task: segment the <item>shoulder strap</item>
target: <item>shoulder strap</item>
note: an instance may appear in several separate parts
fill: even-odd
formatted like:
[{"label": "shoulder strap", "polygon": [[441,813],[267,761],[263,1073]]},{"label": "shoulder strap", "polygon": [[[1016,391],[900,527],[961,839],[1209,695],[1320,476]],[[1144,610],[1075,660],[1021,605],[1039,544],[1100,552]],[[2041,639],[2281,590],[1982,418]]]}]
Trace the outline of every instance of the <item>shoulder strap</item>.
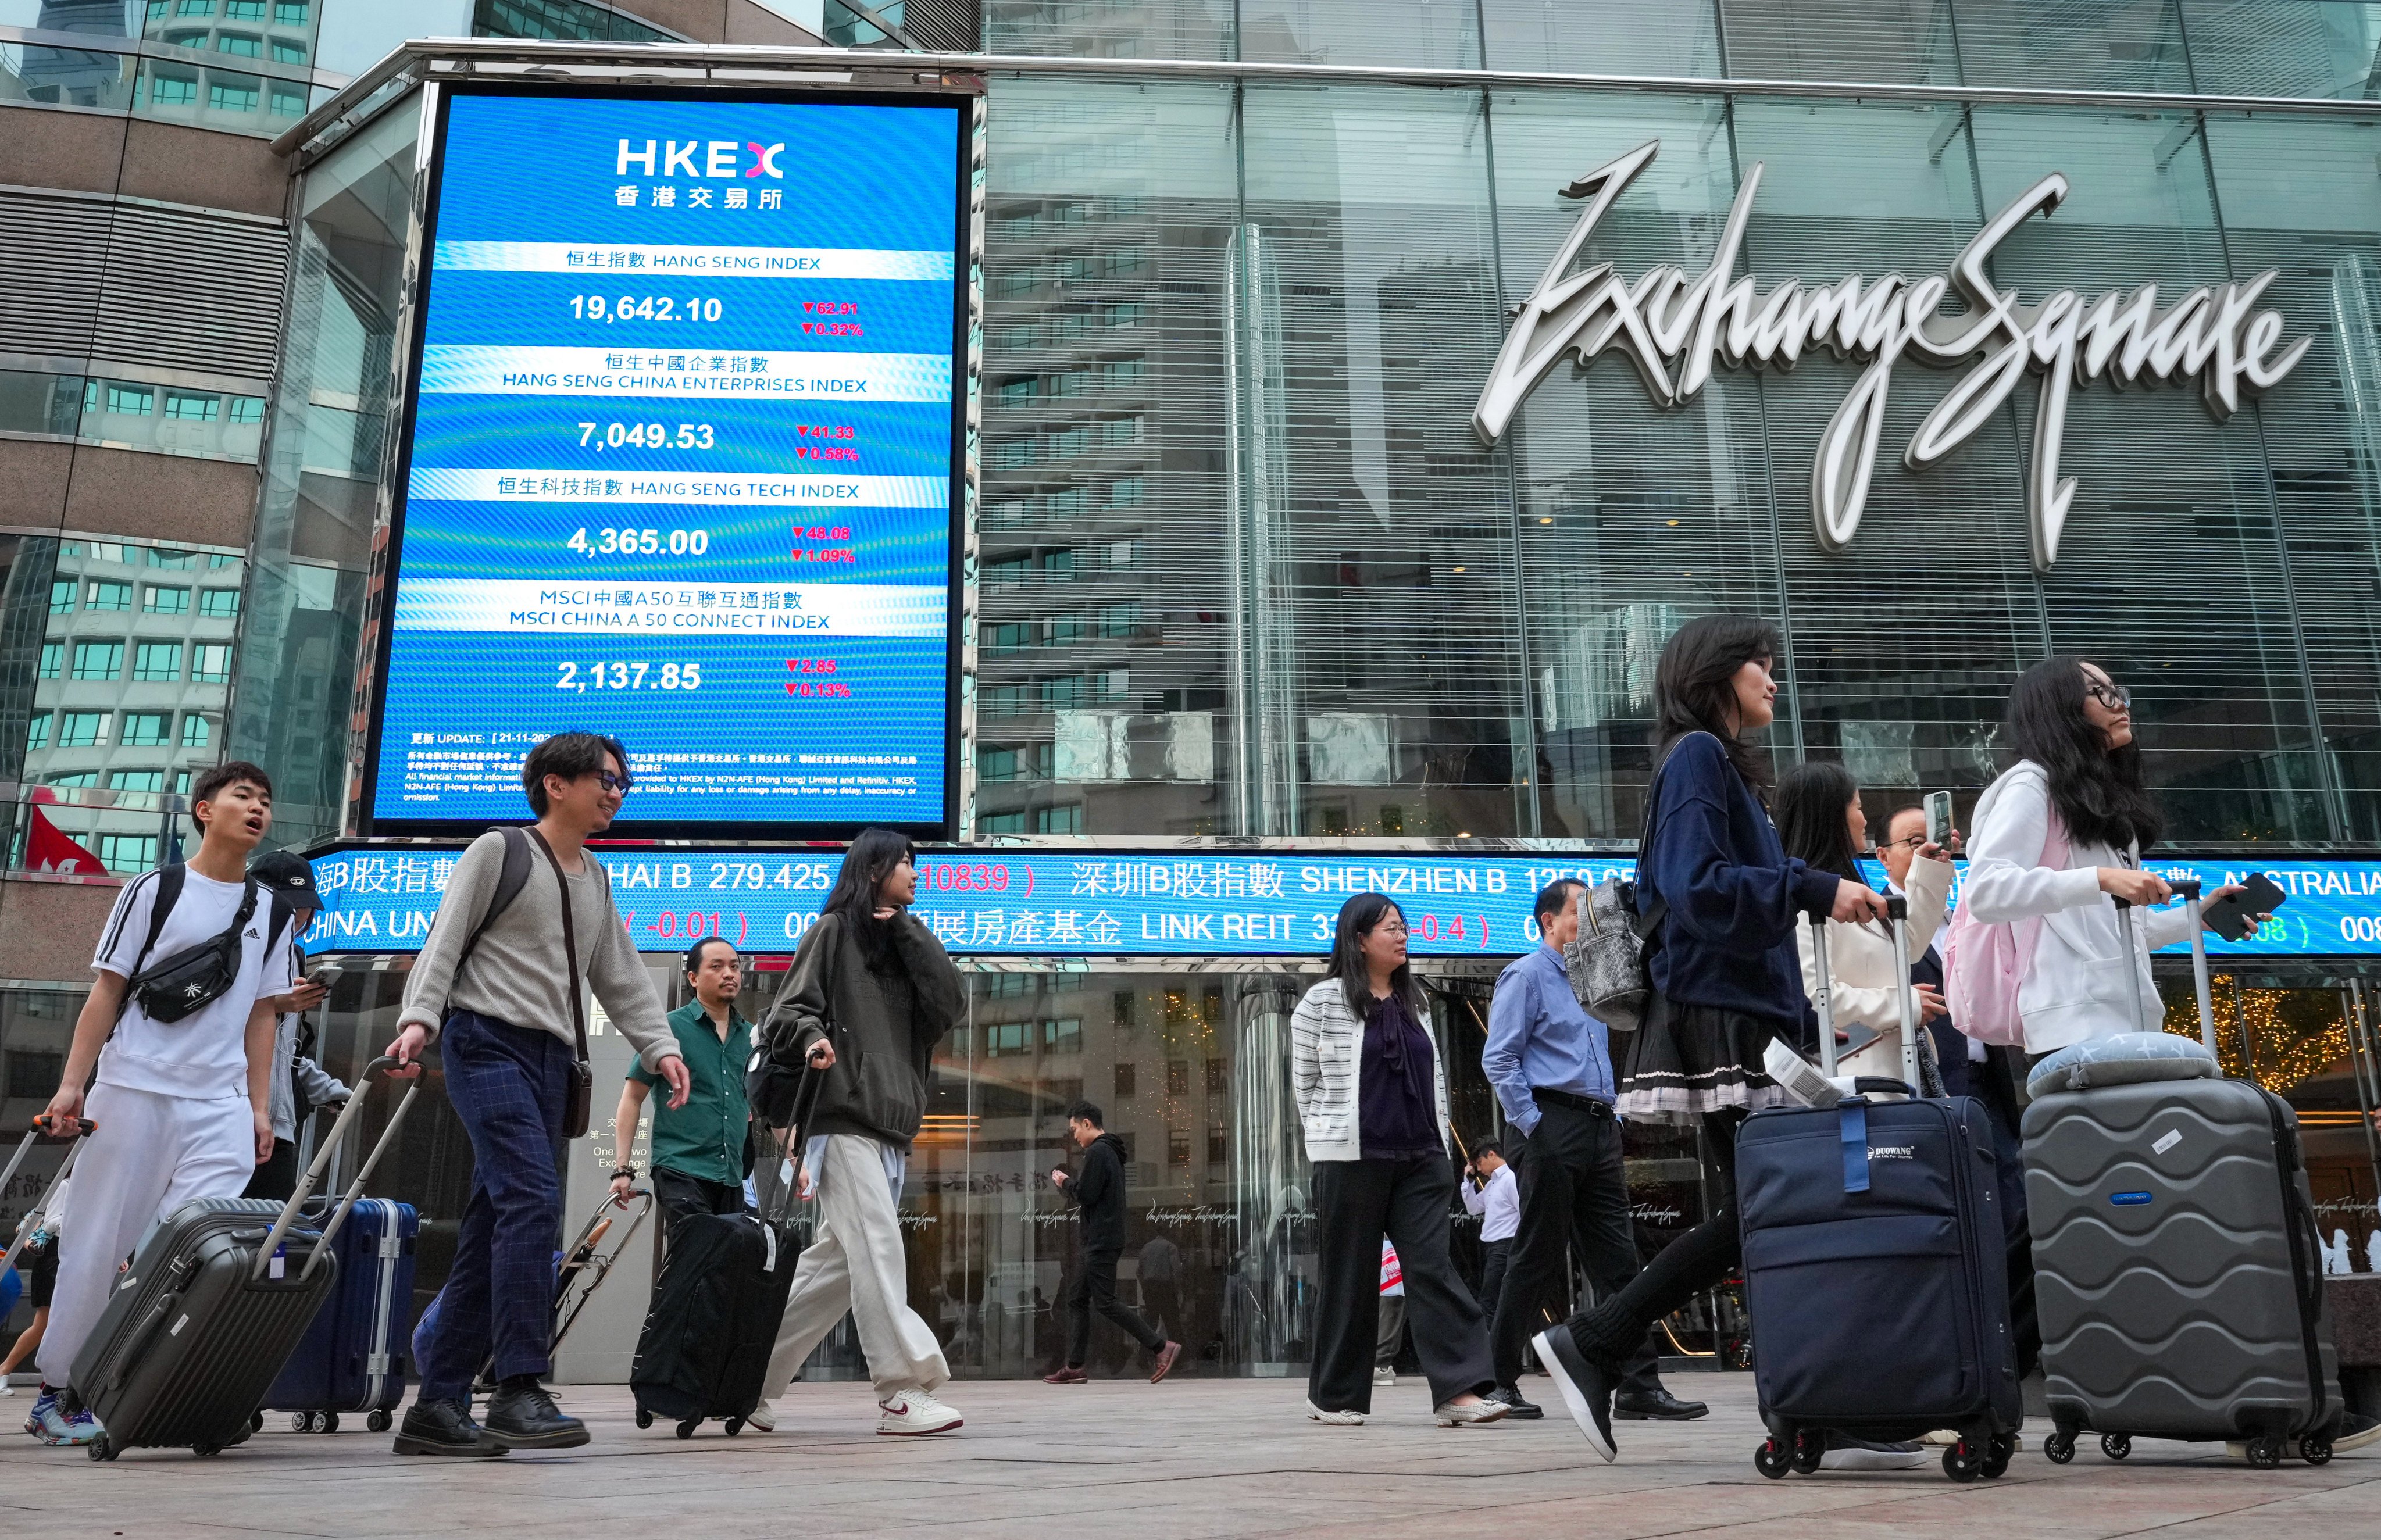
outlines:
[{"label": "shoulder strap", "polygon": [[454,964],[457,970],[470,956],[489,928],[517,898],[528,880],[531,858],[528,836],[518,826],[505,826],[498,831],[503,838],[504,849],[497,883],[485,911],[481,915]]},{"label": "shoulder strap", "polygon": [[[580,977],[580,966],[576,949],[573,905],[566,876],[554,851],[542,834],[531,828],[525,838],[534,840],[554,874],[559,890],[569,999],[573,1019],[577,1057],[583,1066],[589,1059],[588,1035]],[[582,850],[582,862],[592,862],[594,858]]]},{"label": "shoulder strap", "polygon": [[[1657,761],[1648,781],[1636,857],[1636,886],[1646,886],[1645,863],[1650,844],[1659,776],[1670,759],[1694,733],[1688,733],[1672,741]],[[1652,906],[1638,918],[1639,937],[1649,941],[1656,936],[1668,906],[1667,898],[1656,889]]]},{"label": "shoulder strap", "polygon": [[144,968],[147,958],[160,937],[165,923],[185,886],[186,867],[179,862],[162,869],[152,902],[152,911],[144,940],[131,971],[136,977]]}]

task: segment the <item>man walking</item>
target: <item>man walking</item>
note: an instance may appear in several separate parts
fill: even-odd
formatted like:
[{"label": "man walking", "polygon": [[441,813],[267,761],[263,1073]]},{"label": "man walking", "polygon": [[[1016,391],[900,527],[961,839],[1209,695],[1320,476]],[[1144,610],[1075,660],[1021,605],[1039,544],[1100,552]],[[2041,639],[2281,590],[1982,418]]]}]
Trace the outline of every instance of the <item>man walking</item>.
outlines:
[{"label": "man walking", "polygon": [[[561,1412],[539,1381],[548,1372],[555,1250],[561,1219],[561,1167],[574,1101],[582,1131],[586,1103],[582,976],[646,1067],[670,1086],[669,1108],[683,1107],[690,1089],[686,1063],[615,905],[607,874],[583,845],[611,825],[631,783],[625,749],[611,739],[577,731],[549,738],[531,750],[520,775],[536,822],[528,831],[493,830],[476,839],[458,861],[404,994],[397,1037],[385,1051],[412,1068],[432,1041],[441,1044],[447,1096],[472,1146],[473,1179],[433,1323],[416,1337],[421,1387],[394,1441],[398,1454],[482,1455],[585,1445],[590,1437],[582,1423]],[[470,1416],[470,1385],[484,1363],[496,1383],[483,1428]]]},{"label": "man walking", "polygon": [[[653,1193],[667,1220],[696,1214],[732,1215],[747,1212],[744,1185],[750,1122],[744,1076],[751,1055],[751,1026],[734,1007],[742,983],[742,959],[731,943],[714,935],[692,944],[683,958],[683,969],[696,997],[665,1018],[689,1071],[690,1092],[683,1106],[663,1106],[654,1112],[650,1143]],[[613,1195],[625,1204],[638,1173],[629,1159],[645,1102],[657,1077],[640,1061],[624,1082],[616,1114],[615,1135],[622,1164],[613,1172]]]},{"label": "man walking", "polygon": [[[301,977],[294,989],[272,1001],[278,1013],[270,1105],[274,1131],[273,1156],[258,1167],[241,1196],[285,1201],[293,1193],[299,1176],[297,1136],[315,1109],[341,1106],[351,1093],[311,1057],[310,1043],[303,1043],[305,1016],[329,994],[325,984]],[[275,850],[255,861],[249,874],[265,893],[276,896],[295,910],[290,936],[293,977],[303,973],[304,960],[297,947],[322,906],[309,862],[294,850]]]},{"label": "man walking", "polygon": [[[1492,1338],[1498,1399],[1521,1419],[1544,1415],[1517,1390],[1524,1344],[1533,1332],[1569,1316],[1569,1253],[1571,1246],[1599,1291],[1624,1287],[1642,1266],[1630,1210],[1606,1028],[1582,1009],[1570,989],[1562,949],[1577,935],[1584,884],[1561,878],[1540,890],[1532,907],[1544,943],[1503,970],[1496,987],[1482,1064],[1513,1131],[1518,1166],[1518,1224],[1495,1313]],[[1627,1363],[1613,1411],[1620,1417],[1687,1420],[1705,1415],[1706,1405],[1676,1399],[1658,1379],[1656,1355],[1649,1341]]]},{"label": "man walking", "polygon": [[1484,1253],[1482,1298],[1493,1312],[1500,1299],[1520,1220],[1518,1179],[1496,1142],[1484,1141],[1474,1149],[1459,1192],[1467,1212],[1482,1219],[1481,1240]]},{"label": "man walking", "polygon": [[1125,1234],[1125,1203],[1122,1140],[1105,1131],[1102,1109],[1086,1101],[1077,1101],[1067,1109],[1069,1135],[1084,1154],[1081,1174],[1072,1177],[1062,1167],[1052,1170],[1052,1181],[1081,1209],[1082,1265],[1066,1299],[1069,1323],[1066,1363],[1044,1379],[1048,1384],[1085,1384],[1093,1310],[1139,1342],[1154,1355],[1151,1384],[1166,1378],[1180,1351],[1180,1343],[1167,1339],[1117,1297],[1117,1277]]}]

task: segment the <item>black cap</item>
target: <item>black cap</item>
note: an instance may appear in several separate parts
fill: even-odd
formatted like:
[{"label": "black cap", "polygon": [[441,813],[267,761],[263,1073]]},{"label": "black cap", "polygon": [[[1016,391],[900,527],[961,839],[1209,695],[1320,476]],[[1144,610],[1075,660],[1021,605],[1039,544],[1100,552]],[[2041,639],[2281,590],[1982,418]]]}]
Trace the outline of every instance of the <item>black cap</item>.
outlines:
[{"label": "black cap", "polygon": [[271,852],[258,859],[250,869],[249,875],[271,894],[289,899],[298,911],[318,911],[324,907],[309,862],[294,851],[285,849]]}]

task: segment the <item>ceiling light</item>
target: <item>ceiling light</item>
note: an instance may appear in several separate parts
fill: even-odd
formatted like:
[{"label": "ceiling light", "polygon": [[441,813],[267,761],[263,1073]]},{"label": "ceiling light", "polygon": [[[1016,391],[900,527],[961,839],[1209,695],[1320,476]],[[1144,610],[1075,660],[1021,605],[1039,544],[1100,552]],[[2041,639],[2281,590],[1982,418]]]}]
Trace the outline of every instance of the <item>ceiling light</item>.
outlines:
[{"label": "ceiling light", "polygon": [[1466,567],[1459,565],[1453,568],[1452,571],[1456,573],[1462,573],[1468,570]]},{"label": "ceiling light", "polygon": [[1673,528],[1679,527],[1681,521],[1676,519],[1667,520],[1667,526]]}]

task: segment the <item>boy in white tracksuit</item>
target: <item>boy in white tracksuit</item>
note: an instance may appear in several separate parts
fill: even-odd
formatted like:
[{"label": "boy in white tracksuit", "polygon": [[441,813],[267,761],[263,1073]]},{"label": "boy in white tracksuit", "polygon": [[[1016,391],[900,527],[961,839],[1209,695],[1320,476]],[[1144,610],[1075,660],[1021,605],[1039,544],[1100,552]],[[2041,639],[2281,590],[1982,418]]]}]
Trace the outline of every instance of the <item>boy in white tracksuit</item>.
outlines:
[{"label": "boy in white tracksuit", "polygon": [[101,1314],[117,1267],[153,1223],[192,1198],[238,1197],[273,1145],[269,1099],[277,1005],[304,1009],[321,997],[318,990],[293,992],[287,912],[259,888],[238,925],[238,966],[223,993],[177,1021],[161,1024],[128,995],[130,980],[146,967],[227,934],[250,893],[246,861],[271,826],[271,787],[263,770],[233,761],[204,773],[193,787],[192,815],[203,836],[161,925],[153,925],[155,899],[169,873],[144,874],[122,889],[94,957],[95,984],[77,1021],[60,1087],[46,1109],[53,1121],[85,1116],[84,1086],[97,1071],[87,1105],[94,1128],[74,1174],[75,1243],[63,1249],[50,1322],[38,1356],[43,1385],[27,1430],[48,1444],[88,1444],[102,1429],[67,1390],[72,1365]]}]

